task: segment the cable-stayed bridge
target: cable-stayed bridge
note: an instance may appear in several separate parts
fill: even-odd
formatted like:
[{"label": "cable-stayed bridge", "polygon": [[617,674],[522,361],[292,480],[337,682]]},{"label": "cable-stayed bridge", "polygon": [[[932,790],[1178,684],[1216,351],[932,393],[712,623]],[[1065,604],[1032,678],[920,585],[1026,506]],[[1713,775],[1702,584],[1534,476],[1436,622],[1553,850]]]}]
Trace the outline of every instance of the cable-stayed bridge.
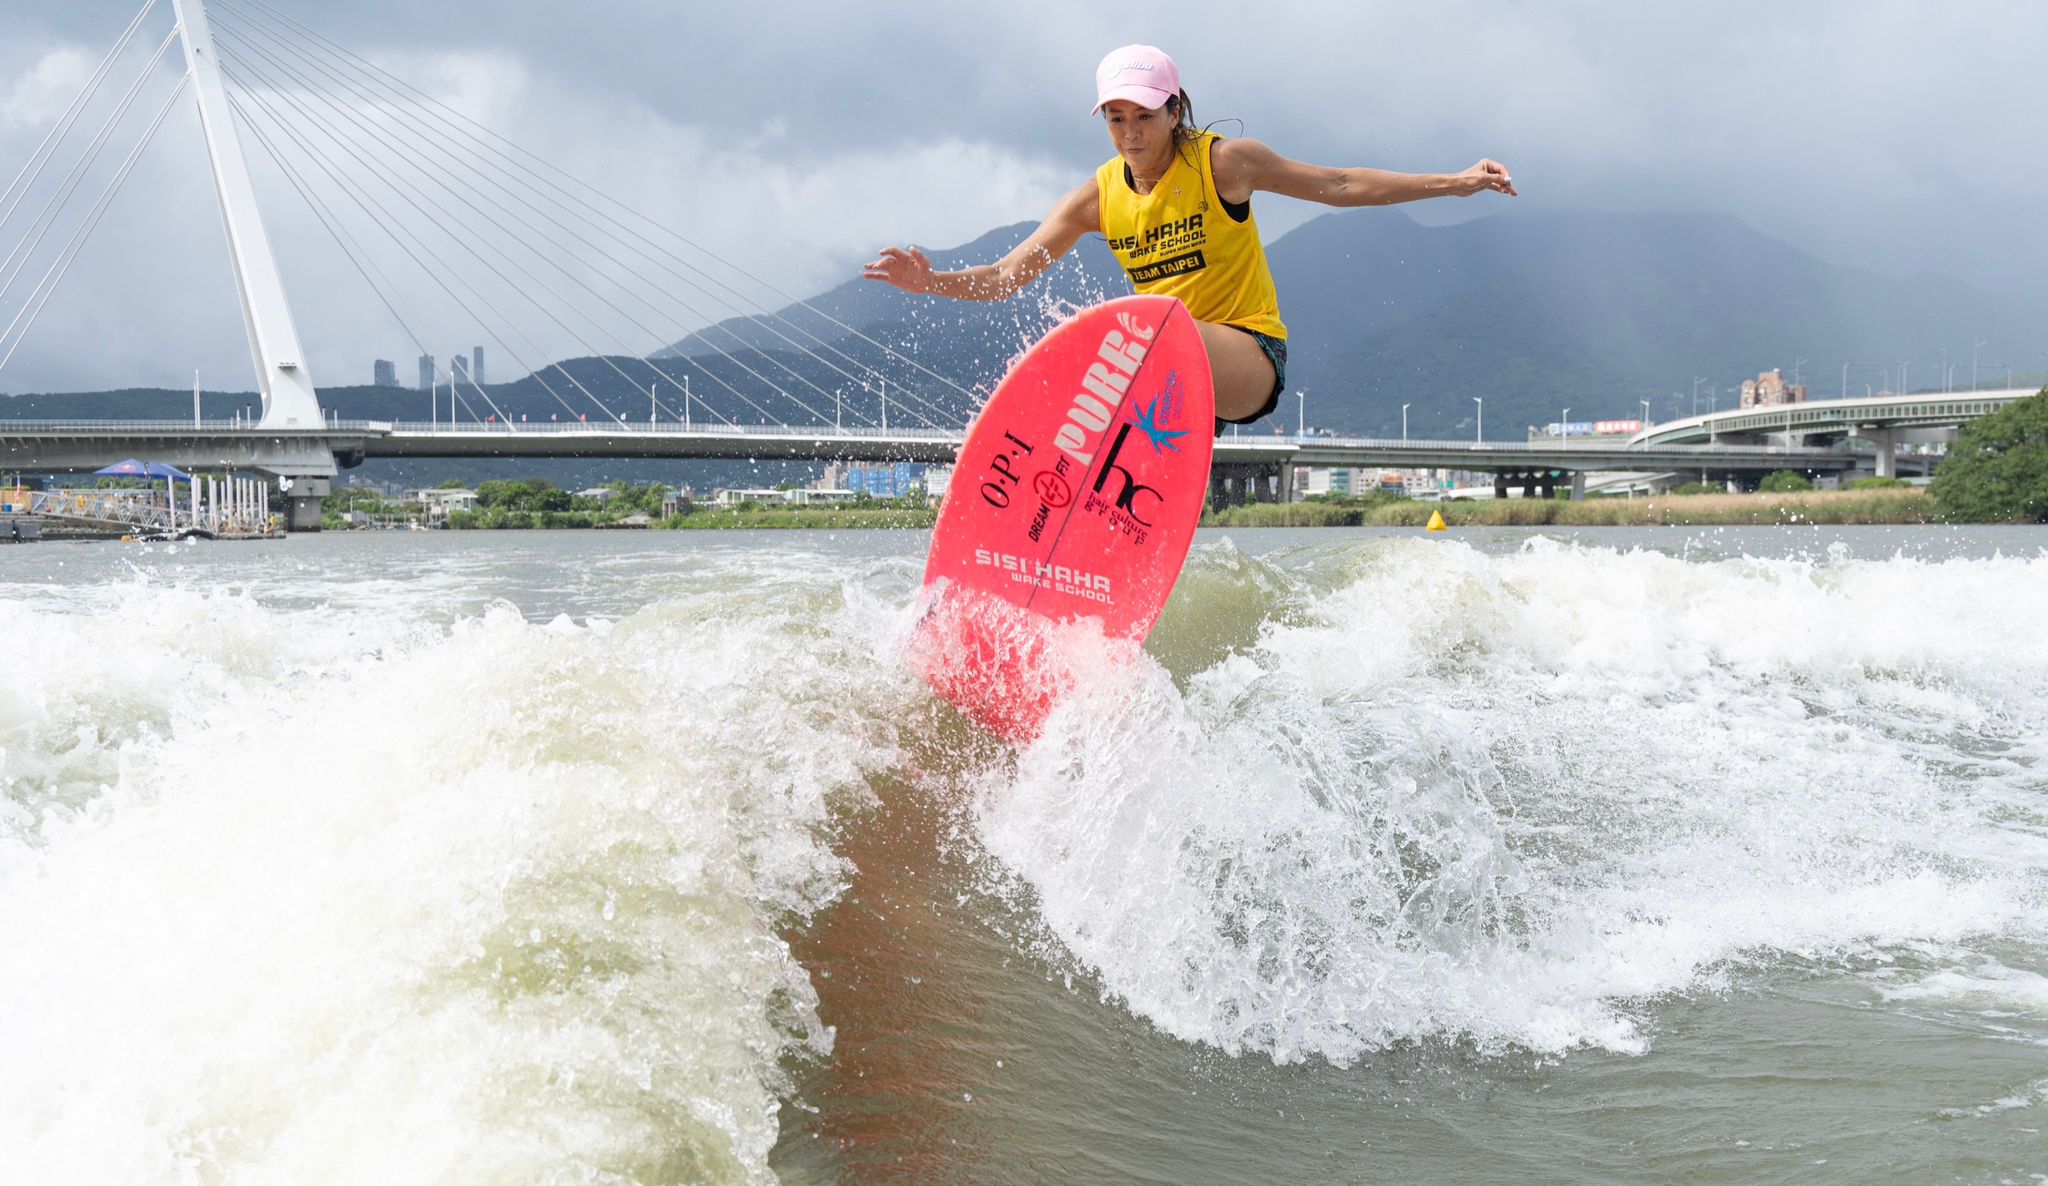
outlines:
[{"label": "cable-stayed bridge", "polygon": [[[658,423],[438,423],[338,420],[310,429],[249,428],[233,422],[185,424],[169,421],[16,421],[0,421],[0,467],[34,470],[87,468],[114,449],[138,450],[183,467],[263,468],[282,456],[331,456],[344,468],[371,458],[611,458],[725,460],[953,461],[962,443],[963,431],[761,425]],[[1788,468],[1835,473],[1858,465],[1856,456],[1838,450],[1758,444],[1724,446],[1639,443],[1626,449],[1570,441],[1509,443],[1254,434],[1222,436],[1216,440],[1211,482],[1218,502],[1286,497],[1297,466],[1437,468],[1495,473],[1502,490],[1511,474],[1523,486],[1580,488],[1586,471],[1680,472],[1718,480]]]},{"label": "cable-stayed bridge", "polygon": [[[0,320],[0,372],[12,361],[145,151],[181,103],[197,108],[263,407],[250,421],[0,421],[0,467],[40,471],[92,469],[130,455],[280,478],[289,528],[317,528],[320,500],[338,470],[375,457],[608,457],[950,460],[984,393],[965,367],[919,360],[908,345],[916,326],[896,338],[856,327],[551,164],[264,0],[146,0],[0,201]],[[432,422],[337,421],[322,406],[258,203],[258,175],[276,195],[296,194],[338,261],[326,284],[354,283],[422,357]],[[1854,463],[1842,453],[1760,441],[1731,448],[1641,439],[1628,453],[1574,446],[1285,437],[1262,431],[1218,439],[1217,481],[1275,486],[1293,465],[1429,466],[1520,475],[1664,469],[1722,476],[1780,468],[1841,469]],[[492,385],[464,356],[441,360],[429,343],[481,339],[523,379]]]},{"label": "cable-stayed bridge", "polygon": [[[730,456],[736,447],[771,456],[830,456],[826,432],[859,455],[938,456],[932,441],[957,437],[980,398],[971,385],[805,303],[707,247],[547,163],[365,57],[335,43],[266,0],[145,0],[73,102],[0,196],[0,309],[0,371],[13,359],[151,142],[188,93],[197,108],[258,383],[262,413],[245,424],[8,424],[5,465],[48,470],[98,464],[142,451],[178,463],[232,466],[291,480],[285,501],[291,527],[318,526],[318,502],[339,468],[368,456]],[[322,407],[260,209],[253,164],[273,188],[296,192],[346,268],[425,362],[437,426],[337,424]],[[523,380],[490,386],[466,359],[437,360],[430,341],[481,340]],[[575,427],[509,437],[508,385]],[[646,433],[627,408],[685,426],[666,433]],[[184,70],[169,70],[174,43],[183,49]]]}]

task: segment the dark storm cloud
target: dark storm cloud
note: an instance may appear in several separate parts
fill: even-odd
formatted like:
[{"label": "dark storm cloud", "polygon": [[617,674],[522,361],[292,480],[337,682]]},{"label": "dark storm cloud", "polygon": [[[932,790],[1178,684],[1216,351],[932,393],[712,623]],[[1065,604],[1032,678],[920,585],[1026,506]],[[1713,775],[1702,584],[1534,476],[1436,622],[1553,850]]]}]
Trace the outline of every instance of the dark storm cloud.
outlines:
[{"label": "dark storm cloud", "polygon": [[[382,61],[420,70],[436,91],[514,125],[521,138],[573,167],[612,177],[630,200],[762,245],[749,263],[815,288],[877,240],[959,241],[992,224],[1032,216],[1107,154],[1106,137],[1088,115],[1094,61],[1120,42],[1152,40],[1178,57],[1200,117],[1304,159],[1415,170],[1457,169],[1486,154],[1511,163],[1528,205],[1725,211],[1827,258],[1896,274],[1939,272],[2007,292],[2034,285],[2048,264],[2048,240],[2035,225],[2048,193],[2038,155],[2038,46],[2048,42],[2048,8],[2020,2],[1946,6],[1744,1],[1699,5],[1446,3],[1400,4],[1190,4],[1119,9],[1079,2],[986,6],[929,4],[401,3],[396,0],[274,0],[325,35]],[[22,116],[21,80],[55,48],[96,56],[135,10],[126,0],[74,0],[21,14],[0,46],[0,165],[23,158],[44,129]],[[217,244],[193,236],[183,263],[164,263],[164,278],[218,271]],[[334,314],[348,359],[370,350],[368,319]],[[1313,212],[1277,199],[1261,207],[1270,234]],[[1424,217],[1465,217],[1499,208],[1480,200],[1414,209]],[[119,271],[121,256],[102,256],[79,288]],[[43,365],[53,381],[69,348],[58,342]],[[135,239],[163,242],[134,208]],[[141,328],[133,359],[154,358],[150,332]],[[779,231],[807,218],[838,230]],[[779,221],[750,223],[765,205]]]}]

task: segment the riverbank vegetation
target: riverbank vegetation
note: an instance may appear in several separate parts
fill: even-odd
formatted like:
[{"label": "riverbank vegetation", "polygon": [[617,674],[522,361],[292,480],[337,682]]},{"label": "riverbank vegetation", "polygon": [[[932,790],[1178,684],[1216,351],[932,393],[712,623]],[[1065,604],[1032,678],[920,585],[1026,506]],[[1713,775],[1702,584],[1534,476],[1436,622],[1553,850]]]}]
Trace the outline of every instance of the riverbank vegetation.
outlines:
[{"label": "riverbank vegetation", "polygon": [[1960,522],[2048,522],[2048,387],[2036,395],[2017,401],[1995,412],[1964,424],[1945,462],[1938,468],[1930,488],[1931,497],[1945,519]]},{"label": "riverbank vegetation", "polygon": [[937,519],[936,509],[918,500],[879,500],[863,505],[795,507],[743,506],[732,508],[704,507],[686,515],[673,516],[655,524],[657,528],[675,530],[764,529],[930,529]]},{"label": "riverbank vegetation", "polygon": [[[1892,479],[1860,478],[1841,490],[1814,490],[1804,476],[1787,470],[1766,477],[1757,493],[1732,494],[1690,485],[1662,495],[1582,500],[1512,499],[1427,502],[1386,494],[1314,496],[1306,501],[1225,508],[1204,514],[1204,527],[1422,527],[1438,512],[1449,526],[1649,526],[1921,524],[1939,522],[2048,522],[2048,390],[1964,426],[1949,458],[1925,489]],[[450,511],[442,522],[451,529],[652,527],[662,529],[929,529],[936,520],[936,507],[920,493],[890,501],[863,496],[837,505],[783,506],[746,501],[734,506],[694,506],[663,486],[611,483],[604,494],[574,494],[539,479],[482,482],[473,509]],[[373,492],[340,488],[326,502],[329,528],[402,524],[425,518],[420,504],[384,499]]]},{"label": "riverbank vegetation", "polygon": [[1441,513],[1448,526],[1675,526],[1837,524],[1919,524],[1937,521],[1937,513],[1923,488],[1902,486],[1879,489],[1737,494],[1714,492],[1584,500],[1506,499],[1423,502],[1384,496],[1321,499],[1285,504],[1256,504],[1215,511],[1204,517],[1205,527],[1306,527],[1331,526],[1426,527],[1432,512]]},{"label": "riverbank vegetation", "polygon": [[[730,506],[696,504],[665,486],[610,483],[599,493],[575,494],[538,478],[515,481],[485,481],[476,488],[474,505],[435,517],[420,502],[385,497],[372,490],[340,487],[325,501],[325,527],[330,530],[437,525],[456,530],[585,529],[652,529],[931,528],[937,516],[934,507],[920,493],[890,501],[863,495],[832,505],[785,506],[749,501]],[[460,489],[460,482],[449,482],[443,488]]]}]

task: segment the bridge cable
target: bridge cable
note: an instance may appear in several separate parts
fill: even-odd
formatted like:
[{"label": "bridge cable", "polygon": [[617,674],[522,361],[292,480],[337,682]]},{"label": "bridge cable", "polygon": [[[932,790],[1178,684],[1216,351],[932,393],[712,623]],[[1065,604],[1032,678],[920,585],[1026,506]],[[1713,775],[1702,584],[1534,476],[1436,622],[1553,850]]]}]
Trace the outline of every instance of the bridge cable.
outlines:
[{"label": "bridge cable", "polygon": [[[145,17],[158,0],[146,0],[142,7],[88,80],[84,87],[4,191],[0,191],[0,200],[11,198],[5,211],[0,213],[0,227],[4,227],[21,201],[33,187],[47,162],[45,151],[53,157],[79,116],[89,105],[110,73],[112,65],[130,43]],[[29,178],[19,194],[15,194],[15,187],[21,184],[24,176]]]},{"label": "bridge cable", "polygon": [[[260,0],[246,1],[318,44],[359,65],[394,88],[414,96],[563,179],[603,200],[607,204],[671,237],[773,293],[913,369],[931,377],[978,404],[984,396],[845,323],[811,304],[752,274],[669,227],[638,212],[525,149],[437,99]],[[730,285],[630,228],[604,211],[541,177],[545,184],[683,268],[694,273],[843,358],[856,367],[866,365],[758,301],[745,297]],[[502,151],[497,154],[505,159],[513,159]]]},{"label": "bridge cable", "polygon": [[[391,296],[368,274],[373,270],[386,286],[394,287],[372,258],[365,264],[366,253],[312,190],[289,160],[276,146],[234,93],[228,92],[228,100],[248,129],[326,228],[378,298],[422,356],[430,355],[420,335],[413,330],[406,317],[393,305]],[[478,390],[497,414],[504,414],[479,386]],[[452,369],[449,374],[451,391],[456,390]],[[536,377],[543,387],[548,388],[545,379]]]},{"label": "bridge cable", "polygon": [[[404,120],[390,109],[390,101],[372,94],[348,76],[338,72],[314,55],[306,52],[294,42],[257,27],[241,28],[237,20],[237,39],[256,33],[276,49],[296,58],[337,82],[390,119],[400,122],[400,131],[417,141],[444,148],[452,147],[490,164],[489,159],[477,151],[475,137],[456,139],[418,120]],[[542,219],[593,250],[637,279],[661,292],[658,283],[609,250],[547,212],[527,196],[529,191],[522,187],[509,191],[513,199]],[[764,352],[760,347],[726,331],[745,348],[772,365],[780,367],[819,395],[842,399],[841,393],[827,391],[787,361]],[[715,344],[707,342],[718,355],[756,378],[821,421],[825,418],[821,410],[810,406],[767,377]],[[536,233],[552,245],[576,257],[572,248],[534,225],[516,212],[486,195],[484,200]],[[667,344],[668,337],[657,333],[576,278],[573,272],[551,258],[550,263],[623,316],[633,321],[643,331]],[[827,359],[769,326],[770,330],[811,359],[850,381],[861,382],[859,378],[846,372]],[[476,177],[487,182],[491,180],[475,161],[456,156],[450,158]],[[671,299],[675,299],[694,315],[708,320],[703,311],[671,294]],[[674,383],[674,376],[649,363],[658,376]],[[517,177],[501,167],[492,165],[500,175],[518,181]],[[872,418],[856,409],[855,417],[872,424]],[[446,179],[436,175],[437,184],[453,192]],[[653,307],[656,303],[635,292],[635,298]],[[933,424],[928,418],[907,407],[918,420]],[[380,134],[379,138],[387,147],[400,148]],[[684,281],[701,293],[704,289],[686,277]],[[485,214],[486,219],[502,230],[508,229]],[[476,206],[457,196],[474,211]],[[621,288],[630,293],[631,288],[622,284]],[[707,372],[713,379],[719,379],[715,373]]]},{"label": "bridge cable", "polygon": [[[2,271],[13,265],[13,270],[0,281],[0,300],[4,298],[56,221],[55,211],[70,200],[87,171],[98,158],[119,122],[124,118],[144,84],[154,72],[169,47],[179,34],[175,28],[163,42],[103,125],[84,156],[73,167],[59,193],[53,194],[30,228],[35,240],[30,244],[27,234],[0,266]],[[25,243],[28,249],[17,265],[15,258]]]},{"label": "bridge cable", "polygon": [[[70,266],[127,178],[133,166],[150,142],[191,79],[188,73],[179,82],[111,180],[85,221],[80,226],[52,266],[56,273],[53,280],[47,272],[35,291],[41,294],[39,300],[32,292],[33,312],[27,303],[0,335],[0,342],[14,335],[14,343],[0,359],[0,370],[4,370],[67,273]],[[25,313],[29,321],[15,335],[15,327]]]},{"label": "bridge cable", "polygon": [[[280,150],[277,145],[263,129],[250,110],[233,91],[225,91],[230,104],[241,118],[248,130],[264,148],[266,152],[313,209],[316,216],[321,218],[323,224],[327,224],[327,217],[322,217],[322,211],[327,209],[329,217],[333,217],[334,225],[329,226],[330,234],[340,238],[336,232],[338,227],[342,234],[346,233],[339,217],[334,215],[315,195],[315,189],[291,163],[289,156]],[[423,356],[427,354],[427,350],[421,338],[411,330],[406,321],[392,306],[390,297],[372,281],[369,286],[399,323],[401,328],[420,350]],[[368,210],[362,201],[331,168],[322,161],[314,161],[347,197],[357,205],[373,223],[378,223],[377,215]],[[487,324],[475,318],[467,306],[462,304],[460,296],[448,288],[433,269],[420,262],[401,241],[398,246],[409,255],[418,266],[439,284],[459,306],[481,324]],[[360,274],[364,269],[363,259],[369,259],[368,268],[383,277],[382,269],[377,267],[374,260],[365,251],[360,259],[344,246],[343,251],[357,267]],[[290,136],[304,148],[304,143],[289,125],[282,122],[274,113],[265,108],[265,114],[270,116],[284,134]],[[452,369],[444,370],[436,365],[429,378],[447,377],[452,391],[456,390],[455,376]],[[538,373],[533,376],[566,410],[571,407]],[[522,363],[516,350],[487,328],[485,332],[490,333],[492,341]],[[488,395],[479,389],[486,403],[502,414],[491,402]],[[252,91],[252,97],[261,107],[263,100]],[[230,71],[223,70],[223,76],[235,81]]]},{"label": "bridge cable", "polygon": [[[648,327],[603,294],[592,288],[569,269],[542,253],[538,253],[542,259],[555,267],[577,285],[627,320],[633,323],[651,338],[660,341],[667,341],[662,335]],[[487,212],[480,209],[461,192],[456,189],[437,173],[430,173],[436,184],[473,213],[509,236],[517,237],[510,229]],[[821,419],[823,414],[777,384],[767,377],[754,370],[738,359],[728,359],[768,386],[779,395]],[[569,307],[576,307],[573,302],[566,301],[559,292],[515,259],[502,252],[493,252],[530,280],[549,296]],[[637,391],[639,383],[612,362],[610,356],[593,348],[589,342],[583,340],[564,322],[550,314],[556,324],[578,338],[581,343]],[[395,143],[373,129],[365,129],[386,147],[402,153],[406,150],[404,145]],[[303,107],[294,107],[315,120],[338,141],[341,137],[326,120],[320,118]],[[628,351],[627,355],[649,367],[657,378],[668,378],[668,376],[641,357]],[[525,220],[520,218],[522,224],[556,246],[562,246],[558,241],[554,240]],[[319,95],[321,101],[334,108],[345,117],[357,114],[344,110],[325,95]],[[269,78],[259,69],[248,65],[237,52],[236,59],[258,76],[269,82]],[[746,401],[769,420],[781,423],[773,415],[750,401]],[[501,211],[506,209],[503,205],[486,198],[494,206]],[[516,214],[506,211],[508,215],[517,218]],[[535,308],[542,308],[536,300]],[[478,254],[474,249],[470,248],[472,254]],[[598,323],[601,332],[602,324]],[[799,379],[804,378],[799,374]]]},{"label": "bridge cable", "polygon": [[[398,130],[432,147],[450,148],[467,153],[470,158],[450,157],[487,185],[494,181],[477,162],[489,165],[501,177],[519,184],[523,179],[491,161],[478,149],[481,143],[472,136],[451,136],[422,121],[415,119],[401,122]],[[244,33],[255,32],[276,49],[296,58],[337,82],[391,120],[403,119],[390,109],[391,104],[294,42],[252,24]],[[529,196],[533,191],[523,186],[507,191],[517,203],[658,292],[664,291],[658,281],[637,270],[633,264],[549,213]],[[835,392],[827,392],[789,363],[764,351],[757,345],[726,331],[743,347],[772,365],[780,367],[821,396],[836,396]],[[551,244],[571,253],[571,259],[581,260],[569,246],[541,231],[530,222],[479,190],[492,205],[543,236]],[[862,381],[795,341],[769,328],[798,351],[850,381]],[[788,395],[778,384],[754,371],[721,347],[707,342],[715,353],[759,378],[781,394]],[[671,338],[635,321],[639,328],[660,341],[664,349],[670,344]],[[692,315],[709,320],[703,310],[671,294]],[[636,298],[658,313],[662,312],[657,303],[641,293],[634,292]],[[710,295],[703,287],[687,277],[680,277],[695,290]],[[662,377],[674,381],[667,372],[657,372]],[[551,260],[556,267],[568,273],[559,263]],[[621,284],[623,291],[632,292],[628,286]],[[631,316],[613,306],[623,316]],[[817,409],[806,409],[821,416]]]},{"label": "bridge cable", "polygon": [[[547,310],[543,307],[528,293],[521,290],[494,265],[432,214],[424,210],[401,190],[399,197],[416,212],[421,214],[431,223],[457,245],[467,251],[502,281],[513,291],[533,304],[545,314]],[[263,81],[270,94],[276,97],[282,104],[303,115],[307,115],[303,108],[292,99],[289,91],[276,85],[262,70],[238,59],[240,67],[249,71]],[[352,142],[343,139],[332,130],[323,120],[316,116],[308,116],[325,131],[335,145],[350,156],[372,176],[376,175],[374,167],[361,156]],[[615,420],[619,419],[597,396],[564,370],[564,376],[590,399],[593,404]],[[272,106],[244,82],[239,75],[230,75],[238,85],[242,86],[276,120],[281,120]],[[479,301],[501,318],[505,315],[472,288]],[[562,328],[578,339],[580,344],[589,349],[589,344],[585,342],[557,318],[551,318]],[[225,55],[222,60],[224,74],[228,68]],[[542,352],[537,344],[528,339],[529,345],[533,345],[536,350]],[[435,259],[447,267],[447,263],[436,254]]]},{"label": "bridge cable", "polygon": [[[597,349],[528,292],[521,289],[475,246],[456,233],[430,211],[424,209],[401,191],[400,197],[405,203],[525,299],[549,320],[577,341],[598,362],[610,368],[637,391],[637,381],[620,369],[612,357]],[[289,91],[276,85],[260,68],[254,67],[237,56],[240,68],[248,70],[265,83],[269,90],[283,104],[313,122],[332,139],[333,143],[373,175],[376,168],[360,154],[357,143],[335,131],[333,125],[294,100]],[[621,425],[625,421],[599,397],[557,363],[556,368],[602,412]],[[519,271],[559,301],[561,297],[523,265],[494,249],[493,253]],[[775,420],[772,415],[735,389],[735,395],[769,420]],[[471,292],[494,313],[502,318],[504,314],[472,287]],[[445,267],[446,262],[428,248],[430,254]],[[276,111],[265,102],[265,109],[276,119]],[[538,351],[539,347],[528,338],[528,343]],[[237,84],[246,86],[237,75]]]},{"label": "bridge cable", "polygon": [[[369,207],[376,204],[374,197],[367,198],[357,192],[332,164],[302,139],[296,130],[286,123],[270,108],[258,93],[252,90],[250,96],[273,122],[278,129],[300,146],[335,186],[356,205],[373,224],[386,231],[401,250],[489,336],[493,343],[507,352],[517,364],[527,369],[534,380],[566,411],[573,415],[577,414],[574,407],[545,377],[545,368],[535,368],[529,365],[520,351],[492,329],[489,321],[478,317],[462,297],[441,277],[448,264],[423,243],[419,246],[430,255],[442,270],[438,270],[422,261],[409,245],[389,229],[399,223],[379,206],[374,212]],[[231,92],[228,97],[248,123],[251,131],[264,141],[267,151],[289,171],[288,158],[262,132],[260,127],[251,117],[251,113]],[[431,375],[448,379],[451,392],[459,398],[459,389],[452,366],[444,370],[437,365]],[[471,381],[481,399],[497,414],[503,416],[508,415],[492,401],[488,392]],[[407,329],[423,355],[428,353],[424,343]],[[314,188],[308,181],[301,193],[311,201]],[[462,400],[465,407],[470,407],[468,400]],[[472,290],[472,295],[482,298]],[[380,300],[385,296],[379,291]]]},{"label": "bridge cable", "polygon": [[[278,129],[312,157],[321,170],[372,222],[390,234],[402,250],[468,315],[521,365],[538,376],[538,370],[530,366],[516,349],[489,327],[490,323],[479,317],[442,276],[450,269],[448,263],[407,228],[419,248],[435,261],[440,271],[421,262],[418,255],[391,228],[404,226],[372,196],[360,192],[321,151],[306,142],[299,132],[280,116],[259,93],[244,86],[251,98],[273,122]],[[604,410],[603,404],[557,362],[549,365]],[[504,322],[504,316],[483,295],[465,283],[473,297]],[[542,379],[542,385],[573,416],[577,411]],[[224,73],[239,85],[241,80],[224,68]],[[546,353],[528,338],[527,343],[539,353]]]}]

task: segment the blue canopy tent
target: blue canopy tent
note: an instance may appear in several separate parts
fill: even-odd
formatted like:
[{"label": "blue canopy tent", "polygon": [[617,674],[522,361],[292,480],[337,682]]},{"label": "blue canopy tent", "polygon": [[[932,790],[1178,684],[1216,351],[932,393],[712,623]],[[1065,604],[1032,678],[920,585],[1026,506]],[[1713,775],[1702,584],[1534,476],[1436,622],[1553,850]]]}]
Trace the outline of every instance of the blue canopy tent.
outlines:
[{"label": "blue canopy tent", "polygon": [[167,463],[145,462],[132,458],[96,471],[95,476],[138,477],[162,479],[168,478],[174,481],[192,482],[194,478]]}]

